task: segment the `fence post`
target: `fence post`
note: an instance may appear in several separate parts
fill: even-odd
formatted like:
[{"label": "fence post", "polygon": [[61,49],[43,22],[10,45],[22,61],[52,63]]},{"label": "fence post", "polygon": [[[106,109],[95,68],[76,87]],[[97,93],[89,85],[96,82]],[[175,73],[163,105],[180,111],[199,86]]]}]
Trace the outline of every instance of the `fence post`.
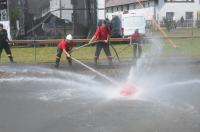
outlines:
[{"label": "fence post", "polygon": [[35,64],[36,62],[36,44],[34,39],[34,53],[35,59],[34,57],[35,60]]}]

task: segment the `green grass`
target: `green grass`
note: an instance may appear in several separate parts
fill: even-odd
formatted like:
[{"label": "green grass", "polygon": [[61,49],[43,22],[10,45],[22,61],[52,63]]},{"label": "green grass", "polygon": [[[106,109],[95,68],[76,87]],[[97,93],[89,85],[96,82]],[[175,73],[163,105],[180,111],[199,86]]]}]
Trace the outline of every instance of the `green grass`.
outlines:
[{"label": "green grass", "polygon": [[177,40],[173,40],[176,44],[179,47],[175,49],[174,48],[170,48],[172,47],[168,44],[165,45],[164,48],[165,49],[163,54],[167,56],[176,56],[191,57],[200,56],[200,39],[181,39],[183,40],[179,39],[180,40],[175,39]]},{"label": "green grass", "polygon": [[[50,62],[54,62],[55,60],[57,47],[37,47],[36,49],[33,47],[19,48],[15,47],[11,49],[15,61],[19,63],[35,63],[35,62],[39,63]],[[90,47],[85,47],[80,49],[73,52],[72,55],[74,58],[79,59],[85,61],[93,61],[94,57],[95,50],[95,46],[88,46]],[[133,56],[132,55],[132,50],[130,46],[129,45],[125,45],[121,44],[123,45],[116,45],[114,46],[119,54],[121,59],[121,57],[125,58]],[[1,58],[3,62],[8,62],[7,56],[6,55],[4,51],[2,54],[2,58]],[[100,59],[106,59],[106,57],[104,51],[102,50],[100,55]],[[111,47],[111,52],[114,58],[117,59],[115,53]],[[66,61],[65,56],[63,53],[61,61]],[[123,49],[123,53],[122,51]]]},{"label": "green grass", "polygon": [[196,36],[200,36],[200,28],[177,28],[179,29],[172,30],[169,32],[165,29],[162,30],[168,34],[166,35],[173,36],[192,36],[192,35]]},{"label": "green grass", "polygon": [[[157,41],[150,43],[152,44],[147,44],[143,47],[143,51],[151,56],[156,54],[158,53],[154,50],[152,50],[152,46],[156,49],[155,44],[160,43],[160,45],[164,48],[159,56],[166,57],[177,57],[175,56],[182,57],[200,57],[200,39],[174,39],[173,41],[177,44],[178,48],[172,48],[172,46],[165,40],[155,40]],[[14,60],[19,63],[36,63],[53,62],[55,61],[56,51],[57,47],[36,47],[36,49],[33,47],[14,47],[11,49],[14,57]],[[74,52],[73,52],[72,56],[83,61],[93,61],[95,50],[95,46],[89,46],[80,49]],[[119,44],[115,45],[116,44],[113,45],[117,51],[119,55],[120,59],[129,58],[131,58],[133,54],[132,48],[130,46],[123,44]],[[176,36],[190,35],[191,29],[179,29],[169,32],[165,32],[169,35],[173,36],[178,35]],[[1,58],[1,62],[8,62],[8,59],[4,51],[3,52]],[[100,59],[106,59],[106,57],[103,51],[101,51]],[[196,35],[200,35],[200,29],[193,29],[196,34]],[[117,60],[117,58],[112,48],[111,47],[112,56],[114,56],[114,59]],[[66,61],[64,55],[62,55],[62,62]],[[150,53],[152,52],[156,52],[154,54]]]}]

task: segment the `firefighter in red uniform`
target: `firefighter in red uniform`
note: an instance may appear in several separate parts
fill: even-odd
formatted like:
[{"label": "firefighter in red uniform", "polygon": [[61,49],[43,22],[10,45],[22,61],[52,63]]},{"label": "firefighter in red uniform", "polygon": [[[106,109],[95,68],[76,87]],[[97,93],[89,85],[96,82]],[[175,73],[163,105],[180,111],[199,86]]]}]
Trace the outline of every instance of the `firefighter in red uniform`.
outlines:
[{"label": "firefighter in red uniform", "polygon": [[142,53],[142,44],[144,43],[144,39],[142,35],[140,34],[138,29],[136,29],[134,33],[131,35],[130,40],[130,44],[133,48],[133,54],[134,58],[137,58],[137,52],[138,54],[138,58],[140,58]]},{"label": "firefighter in red uniform", "polygon": [[57,50],[56,62],[55,67],[58,68],[59,66],[60,60],[62,53],[63,51],[66,56],[66,60],[67,59],[70,66],[72,65],[72,61],[71,57],[70,52],[75,45],[72,40],[73,38],[71,34],[70,34],[66,36],[66,39],[62,40],[58,43]]},{"label": "firefighter in red uniform", "polygon": [[104,22],[99,22],[98,27],[96,30],[95,34],[94,35],[90,41],[90,43],[94,41],[95,40],[100,40],[96,45],[96,49],[94,61],[97,66],[97,61],[99,58],[99,57],[102,47],[106,55],[108,60],[109,60],[109,64],[112,64],[112,58],[109,46],[109,40],[112,33],[110,28],[106,25],[106,21],[102,21]]},{"label": "firefighter in red uniform", "polygon": [[0,58],[1,56],[2,50],[4,49],[7,55],[10,60],[10,63],[13,63],[14,62],[13,59],[10,48],[8,43],[9,39],[8,38],[7,32],[4,28],[3,30],[3,24],[0,24]]}]

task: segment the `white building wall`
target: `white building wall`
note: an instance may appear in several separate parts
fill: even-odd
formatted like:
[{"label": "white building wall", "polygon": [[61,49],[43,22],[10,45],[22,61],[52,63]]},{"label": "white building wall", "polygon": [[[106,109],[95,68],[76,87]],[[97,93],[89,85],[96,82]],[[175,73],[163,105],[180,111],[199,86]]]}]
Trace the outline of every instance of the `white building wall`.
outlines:
[{"label": "white building wall", "polygon": [[[134,13],[136,15],[144,16],[146,20],[152,20],[154,15],[154,2],[150,2],[149,5],[150,6],[146,8],[142,8],[140,4],[136,3],[138,4],[129,4],[129,13]],[[112,13],[112,8],[110,8],[112,7],[108,8],[108,12],[106,13],[106,17],[110,19],[111,20],[113,15],[118,15],[118,16],[122,15],[124,11],[127,11],[127,5],[123,5],[123,11],[121,11],[121,6],[119,6],[113,7],[113,11]],[[146,6],[148,5],[147,3]]]},{"label": "white building wall", "polygon": [[[139,15],[144,15],[147,21],[148,20],[153,19],[154,14],[154,10],[156,10],[156,15],[155,13],[156,20],[161,21],[162,21],[165,16],[166,18],[166,12],[174,12],[175,16],[176,17],[174,17],[176,21],[181,19],[180,18],[183,16],[185,20],[185,16],[186,12],[193,12],[194,20],[198,19],[197,18],[197,12],[200,11],[200,0],[195,0],[195,2],[182,2],[184,3],[178,2],[172,2],[174,3],[167,2],[167,3],[163,0],[159,0],[159,4],[154,8],[154,3],[152,0],[150,3],[150,7],[147,7],[147,3],[145,6],[148,8],[141,8],[141,5],[137,4],[136,5],[132,4],[129,4],[129,12],[135,12]],[[106,17],[108,17],[110,19],[112,19],[112,15],[121,14],[124,12],[122,11],[120,6],[115,6],[117,7],[113,7],[113,11],[111,7],[109,9],[108,7],[108,12],[106,13]],[[117,9],[118,7],[118,11]],[[125,6],[124,7],[125,9]]]},{"label": "white building wall", "polygon": [[185,20],[185,12],[193,12],[194,20],[198,19],[197,18],[197,11],[200,11],[200,5],[199,0],[195,0],[195,2],[187,2],[183,3],[179,2],[176,3],[172,2],[174,3],[167,2],[169,3],[165,3],[164,0],[159,0],[159,4],[157,8],[157,19],[160,21],[162,21],[165,16],[166,18],[166,12],[174,12],[175,14],[174,13],[175,17],[175,20],[181,20],[179,19],[183,16]]},{"label": "white building wall", "polygon": [[146,20],[152,20],[154,15],[154,7],[147,7],[149,8],[141,9],[136,9],[132,11],[136,12],[137,15],[144,16]]},{"label": "white building wall", "polygon": [[[60,0],[62,1],[58,0],[50,0],[50,11],[52,11],[52,15],[53,14],[58,17],[60,18],[61,16],[61,19],[66,19],[70,21],[72,21],[72,16],[73,10],[73,5],[71,4],[71,0]],[[61,11],[59,10],[60,8],[72,9],[72,10],[61,10]],[[61,3],[61,7],[60,6],[60,1]],[[54,10],[58,10],[59,11],[56,11]]]},{"label": "white building wall", "polygon": [[60,12],[58,11],[53,11],[59,9],[60,7],[59,8],[60,5],[58,0],[50,0],[50,10],[52,13],[53,14],[58,17],[60,16]]},{"label": "white building wall", "polygon": [[71,4],[71,0],[62,0],[62,8],[65,8],[72,9],[72,10],[63,10],[62,13],[62,19],[67,19],[72,22],[72,16],[73,10],[73,5]]},{"label": "white building wall", "polygon": [[98,18],[96,19],[105,19],[105,0],[97,0],[97,3],[98,7],[97,5],[98,9],[99,9],[101,10],[97,10],[97,16]]},{"label": "white building wall", "polygon": [[113,16],[117,16],[116,15],[120,17],[122,16],[120,15],[124,14],[120,11],[116,12],[110,13],[106,13],[106,18],[109,18],[107,19],[112,20]]}]

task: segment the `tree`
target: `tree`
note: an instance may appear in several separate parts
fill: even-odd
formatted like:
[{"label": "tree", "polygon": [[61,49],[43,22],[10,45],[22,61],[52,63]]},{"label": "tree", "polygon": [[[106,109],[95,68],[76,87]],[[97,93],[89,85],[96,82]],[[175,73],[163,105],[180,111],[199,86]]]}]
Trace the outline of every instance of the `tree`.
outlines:
[{"label": "tree", "polygon": [[16,37],[17,32],[17,28],[16,21],[19,20],[20,13],[18,8],[16,6],[12,5],[11,5],[9,9],[11,9],[9,11],[10,23],[11,27],[11,31],[12,37]]},{"label": "tree", "polygon": [[200,11],[198,11],[197,14],[197,20],[196,25],[199,29],[200,27]]},{"label": "tree", "polygon": [[173,29],[175,22],[173,20],[165,18],[163,18],[163,23],[164,21],[165,27],[166,27],[168,32],[172,31],[170,30]]}]

